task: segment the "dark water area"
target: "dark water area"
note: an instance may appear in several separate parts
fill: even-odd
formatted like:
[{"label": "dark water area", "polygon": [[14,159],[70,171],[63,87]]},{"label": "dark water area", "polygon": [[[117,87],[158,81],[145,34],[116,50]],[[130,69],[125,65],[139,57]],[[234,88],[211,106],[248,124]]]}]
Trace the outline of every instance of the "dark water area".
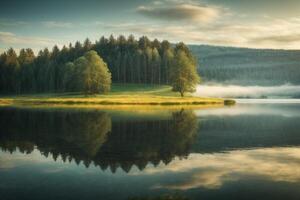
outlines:
[{"label": "dark water area", "polygon": [[300,170],[300,104],[295,103],[275,104],[249,104],[245,103],[230,107],[197,110],[147,111],[128,112],[124,111],[108,111],[92,109],[51,109],[29,108],[0,108],[0,200],[20,199],[95,199],[118,200],[156,198],[166,195],[186,199],[300,199]]}]

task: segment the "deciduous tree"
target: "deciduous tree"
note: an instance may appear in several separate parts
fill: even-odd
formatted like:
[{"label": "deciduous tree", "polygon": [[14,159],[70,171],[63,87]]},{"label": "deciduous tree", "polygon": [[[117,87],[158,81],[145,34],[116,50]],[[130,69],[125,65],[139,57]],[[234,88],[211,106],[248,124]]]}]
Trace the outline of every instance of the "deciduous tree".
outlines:
[{"label": "deciduous tree", "polygon": [[172,67],[171,76],[171,83],[173,91],[179,92],[181,94],[182,98],[186,92],[194,92],[196,88],[196,85],[200,83],[200,78],[197,72],[196,67],[193,60],[191,60],[185,52],[181,50],[177,50],[175,57],[174,66]]}]

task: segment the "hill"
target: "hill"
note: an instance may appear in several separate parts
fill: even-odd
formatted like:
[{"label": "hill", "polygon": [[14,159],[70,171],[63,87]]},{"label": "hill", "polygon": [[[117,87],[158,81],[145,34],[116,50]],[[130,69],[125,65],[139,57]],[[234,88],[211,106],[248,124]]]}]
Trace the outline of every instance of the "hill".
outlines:
[{"label": "hill", "polygon": [[300,50],[282,50],[260,49],[237,48],[231,47],[212,46],[204,45],[189,45],[190,49],[197,59],[199,64],[198,70],[205,82],[215,82],[227,84],[250,85],[265,85],[300,84]]}]

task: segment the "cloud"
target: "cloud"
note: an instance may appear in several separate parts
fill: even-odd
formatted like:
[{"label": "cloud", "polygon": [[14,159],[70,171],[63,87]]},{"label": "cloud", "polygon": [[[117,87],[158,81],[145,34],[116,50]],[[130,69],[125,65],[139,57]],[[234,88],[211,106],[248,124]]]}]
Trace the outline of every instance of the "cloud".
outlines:
[{"label": "cloud", "polygon": [[150,38],[167,39],[173,42],[185,41],[185,43],[243,47],[254,48],[281,49],[299,49],[300,43],[300,18],[295,17],[291,18],[274,18],[270,15],[265,14],[261,15],[253,15],[245,14],[230,9],[224,5],[206,1],[207,4],[200,4],[192,0],[188,1],[176,0],[162,0],[155,1],[150,4],[141,6],[136,9],[137,13],[152,19],[157,19],[160,21],[144,21],[143,23],[131,22],[133,23],[98,24],[115,34],[134,34],[138,36],[145,35],[149,36]]},{"label": "cloud", "polygon": [[15,27],[25,26],[29,25],[29,23],[24,21],[18,21],[6,19],[0,19],[0,28]]},{"label": "cloud", "polygon": [[0,48],[0,54],[6,51],[4,48]]},{"label": "cloud", "polygon": [[108,30],[112,31],[115,34],[120,34],[131,33],[139,36],[142,35],[146,35],[152,38],[167,39],[173,42],[184,41],[185,43],[196,44],[204,44],[228,46],[246,47],[253,48],[285,49],[299,49],[300,43],[300,18],[280,19],[269,18],[264,17],[259,20],[249,21],[244,19],[243,23],[236,15],[231,16],[227,15],[221,19],[215,22],[209,23],[155,23],[151,22],[143,23],[138,23],[134,22],[130,23],[103,24],[99,25]]},{"label": "cloud", "polygon": [[20,36],[10,32],[0,32],[0,43],[8,47],[12,45],[14,46],[18,46],[23,45],[26,47],[31,46],[37,46],[41,47],[50,46],[54,45],[57,41],[53,40],[53,39],[38,37],[32,37]]},{"label": "cloud", "polygon": [[202,5],[190,4],[184,4],[166,5],[162,5],[156,1],[155,5],[157,6],[141,6],[137,8],[137,12],[143,15],[151,18],[169,21],[182,21],[203,22],[205,23],[213,21],[219,17],[221,13],[220,9],[216,7],[210,7]]},{"label": "cloud", "polygon": [[225,6],[233,10],[235,10],[241,13],[249,15],[254,16],[254,17],[258,15],[263,14],[269,15],[273,17],[286,17],[299,16],[300,1],[298,0],[201,0],[212,4],[213,4]]},{"label": "cloud", "polygon": [[262,44],[271,42],[273,43],[284,44],[289,43],[300,42],[300,33],[296,33],[298,34],[279,35],[274,35],[258,37],[251,39],[252,42],[257,43],[262,43]]},{"label": "cloud", "polygon": [[279,148],[265,148],[250,150],[236,150],[225,153],[207,154],[191,154],[187,160],[181,160],[177,159],[168,165],[162,166],[158,168],[147,168],[143,173],[151,175],[157,175],[169,173],[173,173],[180,177],[180,174],[185,174],[184,179],[180,180],[177,180],[175,184],[163,183],[153,186],[154,189],[161,188],[180,190],[187,190],[197,188],[203,188],[216,189],[222,187],[225,182],[236,182],[242,180],[246,177],[260,177],[266,180],[270,180],[274,182],[284,182],[295,183],[300,181],[300,173],[298,169],[300,162],[300,149],[296,147],[281,147]]},{"label": "cloud", "polygon": [[41,23],[43,24],[43,25],[48,28],[72,28],[73,26],[73,24],[69,22],[65,22],[51,21],[46,21]]},{"label": "cloud", "polygon": [[[42,29],[60,29],[62,31],[79,29],[72,37],[98,37],[100,33],[107,35],[113,34],[115,35],[122,34],[126,35],[133,34],[137,36],[146,35],[151,38],[166,39],[172,42],[177,42],[181,41],[191,44],[202,44],[226,46],[246,47],[251,48],[286,49],[299,49],[300,45],[300,17],[287,18],[276,18],[268,13],[261,14],[242,12],[230,4],[221,3],[217,0],[204,0],[200,3],[194,0],[155,0],[149,4],[144,4],[138,7],[134,7],[134,11],[135,17],[145,16],[145,18],[130,21],[106,22],[89,22],[74,23],[61,21],[55,21],[31,22],[30,26],[36,27]],[[15,28],[10,30],[7,26],[20,26],[26,24],[25,22],[5,21],[0,19],[0,28],[6,26],[2,30],[15,32]],[[19,41],[23,44],[29,44],[31,46],[29,42],[24,41],[24,37],[15,36],[4,36],[10,39],[5,43],[14,44]],[[26,37],[26,39],[35,43],[49,43],[48,39],[42,38]],[[84,36],[81,34],[84,29]],[[70,34],[66,37],[70,38]]]}]

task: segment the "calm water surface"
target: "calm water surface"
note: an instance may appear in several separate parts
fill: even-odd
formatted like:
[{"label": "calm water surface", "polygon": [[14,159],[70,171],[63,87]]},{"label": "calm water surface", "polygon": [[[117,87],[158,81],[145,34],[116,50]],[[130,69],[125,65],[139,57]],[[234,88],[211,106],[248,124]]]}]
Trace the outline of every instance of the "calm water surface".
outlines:
[{"label": "calm water surface", "polygon": [[89,199],[124,200],[134,198],[158,197],[167,194],[192,199],[300,199],[300,104],[296,102],[283,103],[257,104],[244,102],[236,106],[216,109],[164,111],[140,111],[136,112],[114,111],[105,111],[89,109],[32,109],[0,108],[0,200],[21,199]]}]

